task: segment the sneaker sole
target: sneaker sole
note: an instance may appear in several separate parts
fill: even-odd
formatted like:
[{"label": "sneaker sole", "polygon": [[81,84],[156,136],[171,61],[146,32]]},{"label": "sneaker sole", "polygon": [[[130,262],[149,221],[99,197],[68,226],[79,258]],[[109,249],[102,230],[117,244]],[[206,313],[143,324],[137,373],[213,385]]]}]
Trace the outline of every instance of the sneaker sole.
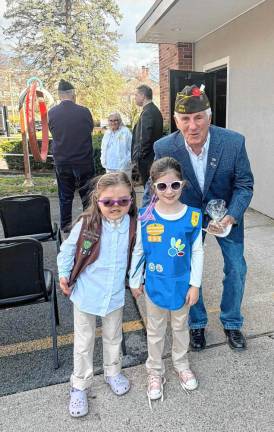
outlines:
[{"label": "sneaker sole", "polygon": [[159,396],[155,397],[153,397],[149,396],[149,392],[147,390],[147,397],[151,400],[157,400],[162,398],[163,394],[164,386],[166,383],[166,378],[164,377],[162,381],[161,388],[161,392]]},{"label": "sneaker sole", "polygon": [[197,389],[199,385],[198,381],[197,380],[197,385],[194,387],[189,387],[184,384],[180,381],[180,384],[183,389],[189,391],[193,391]]}]

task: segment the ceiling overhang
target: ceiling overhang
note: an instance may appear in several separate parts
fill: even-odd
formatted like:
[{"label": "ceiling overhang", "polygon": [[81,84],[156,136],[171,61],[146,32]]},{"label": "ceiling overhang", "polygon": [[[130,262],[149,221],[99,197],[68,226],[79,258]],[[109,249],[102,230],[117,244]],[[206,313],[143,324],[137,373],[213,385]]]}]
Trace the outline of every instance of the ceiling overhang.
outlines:
[{"label": "ceiling overhang", "polygon": [[146,43],[168,43],[175,44],[179,42],[196,42],[230,22],[234,20],[241,15],[256,7],[266,0],[202,0],[157,0],[150,9],[141,21],[136,28],[136,38],[137,42]]}]

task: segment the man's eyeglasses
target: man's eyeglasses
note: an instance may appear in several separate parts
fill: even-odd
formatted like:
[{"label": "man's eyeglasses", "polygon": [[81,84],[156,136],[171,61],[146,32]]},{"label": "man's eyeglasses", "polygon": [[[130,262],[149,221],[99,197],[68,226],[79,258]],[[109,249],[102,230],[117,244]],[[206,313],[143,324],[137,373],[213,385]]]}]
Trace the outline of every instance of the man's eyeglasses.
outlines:
[{"label": "man's eyeglasses", "polygon": [[155,188],[156,186],[157,191],[161,192],[165,192],[169,187],[174,191],[179,191],[182,186],[184,182],[181,180],[176,180],[178,181],[168,182],[169,183],[162,182],[154,183]]},{"label": "man's eyeglasses", "polygon": [[99,199],[98,202],[102,204],[106,207],[113,207],[116,203],[118,206],[125,207],[132,203],[132,199],[131,197],[127,197],[125,198],[121,198],[116,200],[108,199]]},{"label": "man's eyeglasses", "polygon": [[111,123],[115,122],[119,122],[119,119],[110,119],[109,122]]}]

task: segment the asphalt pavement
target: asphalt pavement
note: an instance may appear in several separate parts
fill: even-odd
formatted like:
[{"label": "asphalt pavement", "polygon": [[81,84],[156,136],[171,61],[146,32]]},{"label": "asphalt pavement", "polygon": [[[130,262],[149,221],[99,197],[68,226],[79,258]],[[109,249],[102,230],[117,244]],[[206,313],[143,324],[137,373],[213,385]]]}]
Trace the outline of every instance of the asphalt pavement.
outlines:
[{"label": "asphalt pavement", "polygon": [[[165,387],[165,400],[153,403],[153,413],[149,408],[146,395],[146,374],[144,364],[146,349],[141,323],[146,321],[146,314],[142,298],[138,303],[138,311],[128,309],[130,326],[136,325],[136,332],[130,330],[126,333],[134,339],[142,333],[131,346],[132,357],[137,357],[140,352],[139,366],[127,367],[126,363],[124,371],[132,383],[132,388],[128,394],[122,397],[114,396],[104,382],[101,373],[95,376],[92,391],[89,397],[90,413],[82,419],[71,419],[66,408],[69,401],[69,382],[54,385],[50,348],[46,350],[48,358],[42,356],[43,350],[36,349],[30,353],[25,361],[32,371],[32,380],[39,383],[33,390],[25,391],[24,387],[9,395],[0,397],[0,430],[4,432],[19,431],[95,431],[106,432],[110,431],[155,432],[170,431],[193,432],[274,432],[274,287],[273,283],[274,269],[274,220],[250,209],[246,215],[246,256],[248,267],[248,273],[243,308],[245,319],[243,330],[247,337],[248,349],[240,353],[232,351],[226,343],[225,336],[219,321],[219,308],[222,278],[222,261],[217,243],[213,237],[207,236],[205,247],[206,256],[204,274],[204,295],[209,314],[209,323],[206,334],[208,345],[204,351],[197,353],[189,353],[191,365],[199,380],[199,389],[187,396],[183,391],[173,370],[170,355],[170,331],[166,339],[165,359],[167,370],[167,383]],[[21,372],[23,352],[17,354],[12,351],[20,342],[18,335],[23,329],[24,322],[17,324],[17,318],[3,324],[8,317],[1,315],[1,336],[5,335],[2,349],[6,350],[11,346],[11,354],[5,357],[5,371],[0,381],[24,381],[25,369]],[[62,362],[60,370],[64,370],[69,362],[71,367],[71,359],[65,350],[71,350],[71,344],[65,345],[63,339],[63,344],[60,348]],[[27,325],[30,339],[34,326],[42,326],[38,339],[45,337],[46,328],[42,316],[40,321],[34,320]],[[72,332],[70,312],[65,308],[61,313],[65,334]],[[53,220],[58,218],[57,199],[51,199]],[[44,373],[47,363],[49,380],[45,383],[40,378]],[[47,254],[48,265],[52,264],[50,254]],[[64,372],[62,381],[67,381],[67,376]],[[38,367],[34,367],[36,360]]]},{"label": "asphalt pavement", "polygon": [[[0,397],[45,386],[67,382],[71,374],[73,362],[73,318],[72,305],[69,299],[58,290],[57,294],[60,319],[60,324],[57,328],[60,366],[58,370],[53,369],[51,332],[50,321],[50,304],[42,303],[38,305],[30,305],[13,309],[1,310],[0,355]],[[126,298],[123,319],[124,336],[126,348],[126,354],[123,358],[123,367],[128,367],[144,363],[147,353],[145,329],[138,310],[129,290],[126,290]],[[44,267],[52,270],[57,280],[56,251],[55,242],[43,243],[44,261]],[[101,319],[97,318],[97,330],[98,336],[95,341],[94,360],[94,371],[96,375],[102,373],[102,341],[100,335]],[[58,197],[50,197],[52,220],[58,222],[59,218]],[[74,204],[74,218],[76,218],[82,210],[80,200],[76,198]],[[4,235],[0,223],[0,238]]]}]

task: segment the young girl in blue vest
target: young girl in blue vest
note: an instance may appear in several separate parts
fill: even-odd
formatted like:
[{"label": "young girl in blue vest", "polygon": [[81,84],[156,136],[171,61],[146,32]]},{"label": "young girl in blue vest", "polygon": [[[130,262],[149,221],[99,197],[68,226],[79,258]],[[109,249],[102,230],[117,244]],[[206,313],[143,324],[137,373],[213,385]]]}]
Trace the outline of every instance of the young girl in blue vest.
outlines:
[{"label": "young girl in blue vest", "polygon": [[136,230],[136,196],[131,183],[124,172],[106,174],[100,177],[91,194],[89,207],[79,218],[77,223],[73,227],[69,236],[62,245],[57,259],[60,287],[64,294],[69,296],[74,305],[74,369],[71,378],[71,385],[69,411],[72,417],[81,417],[88,413],[87,389],[91,386],[93,375],[93,355],[96,327],[96,316],[102,317],[102,330],[104,373],[105,381],[116,395],[122,395],[130,389],[129,381],[121,372],[122,315],[125,296],[125,279],[130,251],[133,246],[133,237]]},{"label": "young girl in blue vest", "polygon": [[201,213],[199,209],[190,207],[181,203],[180,198],[185,184],[183,180],[180,165],[176,160],[170,157],[166,157],[153,162],[150,173],[153,193],[150,205],[145,209],[141,209],[138,222],[136,243],[133,252],[131,265],[129,285],[135,298],[142,294],[143,288],[143,270],[145,261],[145,296],[147,312],[147,329],[148,357],[146,364],[148,375],[148,385],[147,394],[151,408],[151,400],[163,399],[163,386],[165,382],[165,369],[162,357],[168,317],[170,315],[171,326],[173,338],[172,355],[173,364],[181,385],[186,392],[197,388],[198,382],[189,366],[187,353],[189,342],[189,335],[187,327],[188,308],[198,301],[199,288],[201,284],[203,261],[202,230]]}]

